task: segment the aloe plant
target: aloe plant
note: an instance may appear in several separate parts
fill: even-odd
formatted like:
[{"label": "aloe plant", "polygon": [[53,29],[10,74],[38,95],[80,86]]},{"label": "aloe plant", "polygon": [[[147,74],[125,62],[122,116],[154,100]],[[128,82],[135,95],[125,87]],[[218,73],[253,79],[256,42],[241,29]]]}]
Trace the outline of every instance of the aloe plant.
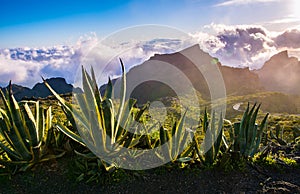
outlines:
[{"label": "aloe plant", "polygon": [[[64,151],[57,155],[52,155],[47,153],[47,149],[49,145],[52,131],[52,120],[51,107],[45,109],[40,106],[39,101],[26,101],[19,104],[15,99],[12,93],[11,87],[11,83],[9,83],[10,89],[6,93],[6,95],[0,90],[1,97],[4,105],[4,109],[0,108],[0,147],[4,152],[0,159],[0,163],[7,165],[11,164],[18,165],[22,165],[21,170],[25,170],[36,163],[45,161],[62,156]],[[28,104],[33,104],[35,112],[33,112]]]},{"label": "aloe plant", "polygon": [[242,156],[247,157],[253,157],[256,152],[257,154],[262,138],[262,136],[264,132],[267,125],[267,120],[269,113],[266,114],[262,121],[260,125],[256,124],[257,115],[260,108],[260,104],[257,106],[255,103],[250,110],[249,102],[247,108],[244,113],[241,121],[233,124],[234,128],[233,132],[234,136],[234,138],[231,142],[233,152],[239,152]]},{"label": "aloe plant", "polygon": [[[120,148],[124,147],[130,149],[135,147],[139,142],[141,136],[136,134],[135,132],[139,127],[138,122],[147,108],[147,104],[141,109],[133,108],[137,100],[130,99],[126,101],[125,99],[126,89],[126,76],[123,63],[120,59],[122,70],[121,95],[120,103],[116,114],[114,104],[112,101],[112,82],[109,80],[104,96],[100,94],[93,69],[91,67],[91,77],[83,67],[82,69],[82,76],[83,94],[73,94],[78,105],[78,108],[67,102],[57,94],[44,79],[45,84],[55,97],[58,99],[65,114],[72,125],[73,131],[61,123],[56,124],[57,128],[72,139],[86,147],[95,148],[99,155],[108,156],[111,158],[117,157],[121,158],[120,154],[122,154]],[[101,160],[106,170],[108,171],[112,168],[114,168],[116,164],[109,165]],[[77,132],[85,136],[83,139]]]},{"label": "aloe plant", "polygon": [[223,120],[222,115],[221,113],[219,119],[217,119],[215,115],[216,114],[214,111],[211,118],[209,122],[208,115],[208,114],[205,108],[205,110],[202,122],[202,131],[204,132],[205,136],[201,147],[200,143],[197,138],[200,135],[196,133],[194,137],[195,147],[198,156],[201,162],[205,165],[211,165],[217,160],[218,154],[219,156],[222,141],[223,133]]}]

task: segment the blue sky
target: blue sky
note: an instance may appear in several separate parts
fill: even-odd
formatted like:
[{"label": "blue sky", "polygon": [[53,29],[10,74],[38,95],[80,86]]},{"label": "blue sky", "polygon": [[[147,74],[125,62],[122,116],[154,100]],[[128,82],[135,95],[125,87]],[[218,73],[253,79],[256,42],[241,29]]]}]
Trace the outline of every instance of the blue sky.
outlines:
[{"label": "blue sky", "polygon": [[131,26],[147,24],[158,24],[167,25],[178,28],[186,32],[191,32],[199,30],[204,26],[212,23],[229,25],[242,24],[256,24],[261,25],[271,30],[282,31],[287,28],[299,25],[299,15],[296,9],[299,5],[298,0],[215,0],[208,1],[202,0],[184,0],[180,1],[174,0],[116,0],[112,1],[94,0],[75,1],[57,0],[46,1],[34,0],[20,1],[1,0],[0,22],[0,48],[6,48],[27,46],[31,47],[48,46],[59,44],[74,44],[80,36],[94,31],[98,36],[103,37],[117,30]]},{"label": "blue sky", "polygon": [[[41,75],[46,78],[58,76],[64,76],[70,84],[79,79],[74,78],[74,73],[84,64],[88,55],[96,64],[99,72],[105,72],[107,75],[103,76],[105,82],[108,75],[113,77],[120,75],[118,61],[112,62],[115,66],[109,65],[111,59],[121,57],[124,61],[127,69],[148,59],[155,54],[170,53],[178,51],[198,43],[202,50],[219,59],[223,65],[238,67],[248,67],[252,69],[258,69],[272,56],[284,50],[288,50],[290,56],[300,57],[300,0],[160,0],[82,0],[78,1],[54,0],[49,1],[31,0],[0,0],[0,85],[4,86],[12,79],[14,83],[32,87],[39,80]],[[107,44],[103,40],[111,40]],[[185,37],[181,37],[184,31]]]}]

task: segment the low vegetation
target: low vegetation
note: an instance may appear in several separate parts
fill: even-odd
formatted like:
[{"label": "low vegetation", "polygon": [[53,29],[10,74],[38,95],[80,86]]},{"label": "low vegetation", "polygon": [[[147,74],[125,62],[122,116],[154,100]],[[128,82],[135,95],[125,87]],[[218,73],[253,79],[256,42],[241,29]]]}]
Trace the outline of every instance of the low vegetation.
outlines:
[{"label": "low vegetation", "polygon": [[[300,150],[300,115],[272,114],[261,111],[261,104],[248,104],[242,112],[235,111],[236,115],[229,120],[223,118],[223,113],[214,112],[210,115],[206,109],[199,115],[195,115],[198,120],[198,125],[192,126],[185,126],[185,119],[192,119],[186,116],[188,109],[181,113],[172,102],[173,114],[168,118],[166,124],[154,121],[149,122],[149,103],[139,108],[134,99],[125,100],[126,88],[126,74],[121,60],[121,66],[123,71],[121,97],[117,105],[112,98],[113,84],[109,81],[104,95],[100,94],[93,70],[91,68],[91,75],[84,69],[82,69],[82,77],[83,93],[74,95],[75,101],[59,96],[46,81],[45,84],[54,96],[55,100],[51,99],[41,101],[22,101],[17,103],[11,91],[4,94],[0,90],[2,99],[0,111],[0,156],[1,172],[10,176],[21,171],[25,171],[40,163],[59,157],[63,157],[65,153],[74,153],[75,162],[72,166],[72,175],[76,176],[76,181],[95,182],[102,182],[108,177],[116,176],[115,172],[121,172],[125,162],[128,168],[139,163],[146,165],[142,150],[164,147],[155,152],[155,158],[149,161],[158,161],[166,167],[196,169],[219,168],[226,170],[233,169],[233,165],[241,166],[248,164],[282,165],[296,168],[300,163],[294,159],[296,155]],[[242,100],[229,98],[228,105],[232,105]],[[106,157],[113,158],[109,163]],[[229,109],[226,115],[234,110]],[[121,150],[126,147],[127,153]]]}]

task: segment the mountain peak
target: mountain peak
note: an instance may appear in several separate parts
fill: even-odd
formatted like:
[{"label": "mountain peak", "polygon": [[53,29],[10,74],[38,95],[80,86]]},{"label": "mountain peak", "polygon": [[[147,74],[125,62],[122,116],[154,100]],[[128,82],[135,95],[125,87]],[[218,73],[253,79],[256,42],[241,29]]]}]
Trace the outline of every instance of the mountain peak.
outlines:
[{"label": "mountain peak", "polygon": [[[178,53],[180,53],[184,55],[191,56],[191,55],[195,56],[204,55],[211,57],[210,56],[209,54],[205,52],[201,49],[199,44],[195,44],[195,45],[188,47],[180,51]],[[165,56],[168,55],[172,56],[177,53],[177,52],[173,53],[167,54],[154,54],[154,56],[150,57],[150,60],[159,60],[161,56]]]},{"label": "mountain peak", "polygon": [[269,61],[278,61],[283,62],[288,60],[292,63],[296,63],[298,62],[298,58],[296,57],[291,56],[291,58],[289,55],[287,50],[283,50],[285,51],[282,51],[272,56],[269,60],[265,62],[265,64],[262,68],[267,65]]},{"label": "mountain peak", "polygon": [[255,71],[258,75],[260,78],[261,82],[267,90],[276,91],[295,94],[300,94],[300,90],[299,86],[300,80],[299,76],[300,72],[300,63],[296,57],[289,57],[288,55],[288,51],[285,50],[273,56],[266,62],[262,68],[256,71]]},{"label": "mountain peak", "polygon": [[289,58],[288,53],[288,52],[289,51],[286,50],[282,51],[272,56],[269,60],[270,61],[271,60],[284,59],[288,59]]},{"label": "mountain peak", "polygon": [[199,44],[195,44],[195,45],[189,47],[182,50],[181,52],[197,52],[200,53],[198,52],[206,53],[201,49]]},{"label": "mountain peak", "polygon": [[288,58],[288,52],[289,51],[285,50],[283,51],[282,51],[275,55],[273,56],[278,56],[276,55],[280,56],[283,56]]},{"label": "mountain peak", "polygon": [[[12,89],[14,96],[15,97],[17,101],[19,101],[25,98],[44,98],[48,96],[53,95],[52,94],[45,85],[44,83],[37,83],[32,89],[18,85],[14,84],[12,84]],[[56,78],[51,78],[44,80],[59,94],[64,94],[74,92],[81,92],[79,88],[75,88],[70,84],[68,84],[64,78],[60,77],[54,77]],[[4,91],[10,86],[8,86],[4,88],[0,88]]]},{"label": "mountain peak", "polygon": [[[168,88],[168,83],[172,83],[172,85],[176,90],[181,92],[187,90],[186,84],[182,83],[184,79],[181,80],[181,76],[184,78],[189,80],[189,82],[193,88],[201,93],[202,98],[207,99],[211,98],[210,90],[204,74],[210,71],[209,65],[217,64],[219,68],[223,78],[227,94],[241,95],[256,92],[262,90],[261,84],[259,82],[258,76],[247,68],[242,69],[223,66],[221,64],[217,59],[211,56],[200,48],[199,43],[181,51],[169,54],[165,54],[155,55],[145,62],[140,65],[136,66],[129,71],[127,77],[129,83],[136,83],[136,80],[148,80],[143,82],[134,89],[131,97],[138,99],[139,102],[143,102],[156,100],[165,96],[173,96],[174,94],[173,88]],[[165,83],[160,83],[154,81],[161,79],[165,81]],[[175,66],[176,72],[171,73]]]}]

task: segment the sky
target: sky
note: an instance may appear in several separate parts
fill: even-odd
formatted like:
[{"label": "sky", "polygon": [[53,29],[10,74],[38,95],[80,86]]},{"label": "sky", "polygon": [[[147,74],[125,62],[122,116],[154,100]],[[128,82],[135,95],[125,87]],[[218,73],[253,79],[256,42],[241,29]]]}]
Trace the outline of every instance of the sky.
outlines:
[{"label": "sky", "polygon": [[[40,76],[47,78],[61,76],[66,78],[69,83],[74,83],[77,79],[74,75],[85,61],[89,58],[96,61],[99,67],[98,72],[105,73],[105,82],[108,75],[112,77],[120,75],[120,69],[115,59],[118,53],[124,60],[127,70],[133,66],[141,63],[157,53],[170,53],[178,51],[198,43],[202,50],[217,58],[224,65],[235,67],[244,67],[252,69],[259,69],[273,55],[284,50],[288,50],[290,56],[297,56],[300,60],[300,0],[180,0],[113,0],[76,0],[72,1],[60,0],[43,1],[37,0],[0,0],[0,86],[6,86],[10,79],[14,83],[30,87],[41,81]],[[107,65],[116,62],[115,66]]]},{"label": "sky", "polygon": [[202,0],[149,0],[145,1],[137,0],[87,0],[83,1],[79,0],[72,1],[60,0],[43,1],[35,0],[19,1],[1,0],[0,22],[0,48],[6,48],[27,46],[31,47],[40,46],[52,46],[56,44],[74,44],[80,36],[94,31],[98,36],[103,37],[120,29],[132,26],[148,24],[157,24],[166,25],[181,29],[186,32],[194,32],[211,23],[228,25],[247,24],[252,24],[261,25],[270,30],[279,31],[296,26],[300,25],[300,12],[296,9],[300,7],[299,0],[212,0],[208,1]]}]

